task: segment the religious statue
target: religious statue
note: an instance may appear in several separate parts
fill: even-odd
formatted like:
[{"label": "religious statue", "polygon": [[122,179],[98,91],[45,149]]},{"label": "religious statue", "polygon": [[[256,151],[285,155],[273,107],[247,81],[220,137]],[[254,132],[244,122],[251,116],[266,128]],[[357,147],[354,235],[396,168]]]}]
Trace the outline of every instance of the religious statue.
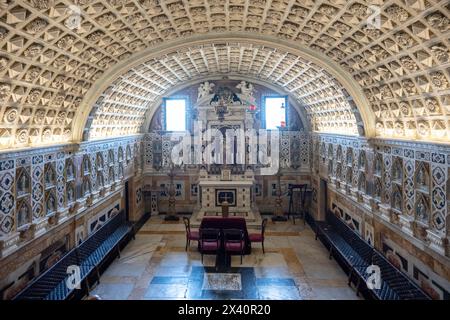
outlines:
[{"label": "religious statue", "polygon": [[28,186],[27,180],[27,176],[26,178],[25,174],[24,172],[20,178],[19,185],[19,193],[24,194],[22,193],[27,193],[27,184]]},{"label": "religious statue", "polygon": [[376,198],[380,198],[381,196],[381,184],[378,179],[375,184],[375,196]]},{"label": "religious statue", "polygon": [[82,185],[82,192],[83,196],[86,196],[87,194],[90,190],[89,191],[90,187],[89,189],[89,183],[88,179],[85,179]]},{"label": "religious statue", "polygon": [[51,167],[48,167],[48,168],[45,175],[45,180],[46,184],[52,184],[54,180],[53,173],[53,171]]},{"label": "religious statue", "polygon": [[342,175],[341,168],[340,164],[339,163],[336,170],[336,176],[339,178],[341,178],[341,173]]},{"label": "religious statue", "polygon": [[210,83],[207,81],[201,84],[200,85],[198,89],[198,96],[197,100],[199,100],[206,96],[210,94],[212,89],[216,86],[214,85],[216,84]]},{"label": "religious statue", "polygon": [[109,172],[109,179],[112,183],[115,179],[114,178],[114,171],[113,167],[110,167]]},{"label": "religious statue", "polygon": [[375,172],[377,173],[381,173],[381,161],[378,157],[375,162]]},{"label": "religious statue", "polygon": [[24,225],[28,223],[29,217],[27,205],[23,204],[20,209],[18,215],[18,225],[19,227]]},{"label": "religious statue", "polygon": [[360,168],[365,168],[365,157],[364,153],[362,153],[360,159]]},{"label": "religious statue", "polygon": [[102,169],[103,167],[103,160],[100,154],[98,154],[97,157],[96,162],[97,160],[97,170]]},{"label": "religious statue", "polygon": [[418,172],[417,179],[417,184],[422,187],[423,186],[427,186],[426,181],[425,174],[423,166]]},{"label": "religious statue", "polygon": [[351,184],[352,182],[352,172],[350,167],[347,171],[346,178],[346,183]]},{"label": "religious statue", "polygon": [[361,191],[365,191],[366,189],[366,183],[365,176],[363,175],[361,175],[359,181],[358,186],[358,190]]},{"label": "religious statue", "polygon": [[70,186],[69,185],[67,192],[67,199],[69,203],[73,201],[74,195],[74,191],[72,187]]},{"label": "religious statue", "polygon": [[395,208],[399,210],[401,210],[402,206],[402,199],[401,195],[399,191],[398,191],[394,193],[394,202],[393,200],[394,208]]},{"label": "religious statue", "polygon": [[104,181],[103,176],[102,174],[98,174],[97,178],[97,182],[98,186],[104,186]]},{"label": "religious statue", "polygon": [[426,221],[428,218],[428,217],[425,206],[422,199],[421,199],[417,205],[416,210],[417,218],[422,221]]},{"label": "religious statue", "polygon": [[67,167],[67,176],[68,178],[72,178],[74,174],[73,169],[73,167],[72,163],[69,163]]},{"label": "religious statue", "polygon": [[241,90],[241,94],[248,97],[253,97],[253,93],[254,89],[253,85],[250,83],[245,82],[247,81],[241,81],[236,87],[236,88]]},{"label": "religious statue", "polygon": [[51,195],[49,195],[47,202],[47,211],[50,212],[54,211],[55,209],[55,200],[53,196]]},{"label": "religious statue", "polygon": [[397,180],[401,180],[402,178],[402,171],[399,165],[397,166],[396,166],[394,175],[394,179]]},{"label": "religious statue", "polygon": [[89,172],[89,160],[87,156],[85,156],[84,159],[83,163],[84,167],[84,171],[85,173]]}]

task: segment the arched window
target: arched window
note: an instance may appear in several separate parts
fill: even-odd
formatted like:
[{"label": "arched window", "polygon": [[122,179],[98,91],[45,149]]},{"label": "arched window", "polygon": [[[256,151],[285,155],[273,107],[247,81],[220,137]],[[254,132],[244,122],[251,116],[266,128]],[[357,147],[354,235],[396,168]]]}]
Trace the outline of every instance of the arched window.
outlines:
[{"label": "arched window", "polygon": [[287,114],[288,107],[287,100],[287,96],[264,96],[263,99],[261,117],[261,123],[263,128],[270,130],[276,130],[285,128],[287,125]]},{"label": "arched window", "polygon": [[187,127],[187,98],[164,98],[163,102],[164,126],[164,130],[169,131],[185,131]]}]

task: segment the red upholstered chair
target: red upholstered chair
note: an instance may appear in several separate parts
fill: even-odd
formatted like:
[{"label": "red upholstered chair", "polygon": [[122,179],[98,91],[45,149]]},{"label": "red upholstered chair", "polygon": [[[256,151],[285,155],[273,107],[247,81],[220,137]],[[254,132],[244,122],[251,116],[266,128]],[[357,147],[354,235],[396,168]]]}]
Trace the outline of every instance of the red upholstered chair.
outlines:
[{"label": "red upholstered chair", "polygon": [[225,251],[227,252],[231,252],[240,253],[241,257],[241,265],[243,260],[244,250],[245,246],[244,233],[242,230],[238,229],[226,229],[223,231],[224,235],[224,243]]},{"label": "red upholstered chair", "polygon": [[189,245],[190,247],[190,240],[197,241],[199,240],[199,232],[197,231],[192,231],[190,228],[190,222],[189,218],[185,217],[183,217],[183,221],[186,229],[186,248],[185,250],[187,251]]},{"label": "red upholstered chair", "polygon": [[251,243],[257,242],[261,242],[262,246],[263,253],[265,253],[264,250],[264,235],[267,222],[267,218],[262,219],[261,232],[260,234],[249,234],[249,238]]},{"label": "red upholstered chair", "polygon": [[219,229],[208,228],[204,228],[199,230],[199,239],[200,249],[202,260],[202,264],[203,262],[203,255],[205,254],[209,254],[214,253],[215,255],[219,251],[221,246],[220,231]]}]

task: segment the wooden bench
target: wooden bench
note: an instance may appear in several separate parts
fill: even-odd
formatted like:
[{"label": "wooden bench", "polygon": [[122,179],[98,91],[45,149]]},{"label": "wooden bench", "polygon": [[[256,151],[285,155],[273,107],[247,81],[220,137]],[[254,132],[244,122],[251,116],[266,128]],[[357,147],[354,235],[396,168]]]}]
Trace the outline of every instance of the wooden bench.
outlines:
[{"label": "wooden bench", "polygon": [[[75,297],[78,293],[83,292],[88,295],[90,289],[89,280],[89,276],[95,272],[97,282],[100,282],[100,273],[99,269],[104,261],[113,254],[115,254],[120,257],[120,244],[131,235],[134,239],[134,231],[133,224],[126,220],[125,212],[121,211],[113,217],[98,230],[82,243],[70,251],[54,265],[36,278],[13,299],[16,300],[67,300]],[[81,291],[67,287],[67,281],[70,275],[67,272],[69,266],[78,266],[80,269]]]},{"label": "wooden bench", "polygon": [[[430,299],[409,277],[394,266],[379,252],[363,239],[344,222],[331,212],[327,212],[326,217],[326,221],[315,221],[316,231],[316,240],[319,236],[329,248],[330,252],[330,260],[333,255],[345,264],[348,273],[348,283],[350,286],[353,279],[357,289],[356,294],[358,295],[361,290],[368,291],[370,296],[375,299],[382,300],[406,300],[415,299],[426,300]],[[366,284],[370,274],[366,272],[367,268],[371,265],[376,265],[380,267],[381,277],[381,289],[369,289]]]}]

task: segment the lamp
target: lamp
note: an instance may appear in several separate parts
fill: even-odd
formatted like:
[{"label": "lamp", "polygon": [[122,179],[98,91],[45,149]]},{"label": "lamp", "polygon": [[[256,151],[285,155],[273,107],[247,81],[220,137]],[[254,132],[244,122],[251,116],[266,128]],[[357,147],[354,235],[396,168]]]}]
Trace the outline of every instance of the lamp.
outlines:
[{"label": "lamp", "polygon": [[164,220],[167,221],[177,221],[180,219],[179,218],[176,214],[176,197],[175,199],[176,192],[174,182],[175,171],[175,167],[173,163],[170,163],[170,169],[168,174],[170,183],[169,186],[168,190],[169,198],[169,204],[168,213],[165,218]]},{"label": "lamp", "polygon": [[282,200],[281,179],[282,174],[280,168],[277,173],[277,187],[275,205],[275,210],[273,218],[272,216],[272,221],[287,221],[287,218],[284,216],[282,204],[283,200]]}]

